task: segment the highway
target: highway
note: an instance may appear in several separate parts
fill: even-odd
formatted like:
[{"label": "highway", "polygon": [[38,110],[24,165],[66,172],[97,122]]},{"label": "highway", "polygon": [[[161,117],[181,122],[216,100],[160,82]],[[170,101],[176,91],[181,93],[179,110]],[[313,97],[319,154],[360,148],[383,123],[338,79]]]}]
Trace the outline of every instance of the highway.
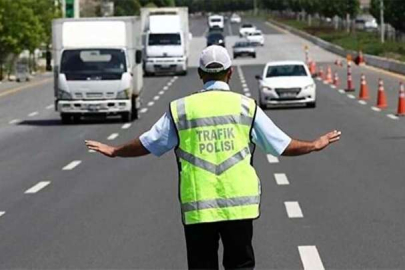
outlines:
[{"label": "highway", "polygon": [[[106,121],[87,119],[76,125],[63,125],[53,107],[53,76],[48,74],[32,82],[10,87],[0,86],[0,269],[186,269],[186,251],[177,193],[177,169],[174,153],[169,153],[159,158],[151,156],[135,159],[110,159],[87,151],[83,140],[91,139],[113,144],[119,144],[135,138],[147,130],[168,110],[169,102],[203,88],[196,69],[198,56],[205,44],[206,22],[205,18],[192,18],[190,28],[194,37],[191,45],[190,68],[187,76],[162,76],[145,78],[143,105],[139,119],[129,125],[112,118]],[[267,156],[257,148],[254,161],[262,186],[261,217],[255,222],[254,241],[257,269],[405,269],[405,263],[405,181],[404,159],[405,155],[405,119],[395,117],[399,77],[367,67],[354,67],[355,93],[346,93],[317,80],[317,105],[315,109],[299,108],[265,110],[273,121],[293,138],[311,140],[333,129],[342,130],[342,140],[322,152],[294,158]],[[234,62],[235,70],[230,84],[233,91],[258,98],[258,84],[254,76],[262,73],[264,63],[273,60],[304,60],[304,45],[309,44],[311,56],[322,67],[331,66],[340,76],[343,90],[345,83],[345,69],[332,65],[337,57],[296,37],[282,31],[258,19],[250,19],[266,36],[266,45],[259,49],[258,59],[239,59]],[[384,78],[389,107],[381,111],[374,111],[377,89],[376,84],[379,77]],[[358,88],[361,72],[367,76],[371,97],[365,104],[357,102]],[[228,24],[225,29],[227,47],[230,49],[238,34],[238,26]]]}]

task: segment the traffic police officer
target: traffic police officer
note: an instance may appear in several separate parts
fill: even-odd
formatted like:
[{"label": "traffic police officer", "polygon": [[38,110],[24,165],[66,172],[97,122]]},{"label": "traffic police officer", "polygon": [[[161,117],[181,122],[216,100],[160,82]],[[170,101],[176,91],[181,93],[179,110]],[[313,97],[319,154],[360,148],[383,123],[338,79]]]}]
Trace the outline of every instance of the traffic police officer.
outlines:
[{"label": "traffic police officer", "polygon": [[204,84],[203,90],[189,96],[171,102],[169,111],[148,131],[133,141],[119,147],[115,147],[92,141],[86,141],[87,147],[110,157],[136,157],[151,153],[158,156],[174,148],[179,166],[180,201],[186,241],[188,265],[190,269],[218,269],[218,245],[221,238],[224,248],[223,266],[227,269],[253,269],[255,265],[254,255],[252,246],[253,220],[259,217],[260,191],[259,179],[252,165],[252,156],[255,144],[267,153],[277,155],[295,156],[321,150],[330,144],[339,140],[341,133],[335,130],[324,135],[312,142],[308,142],[292,139],[277,127],[256,104],[254,100],[230,91],[228,84],[232,75],[231,60],[225,48],[215,45],[205,48],[200,56],[199,75]]}]

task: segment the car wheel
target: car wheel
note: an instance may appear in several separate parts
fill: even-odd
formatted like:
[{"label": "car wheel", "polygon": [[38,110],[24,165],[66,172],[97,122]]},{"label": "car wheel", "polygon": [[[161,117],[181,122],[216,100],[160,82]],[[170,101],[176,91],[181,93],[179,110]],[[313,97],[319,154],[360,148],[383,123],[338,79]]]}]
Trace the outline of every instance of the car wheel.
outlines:
[{"label": "car wheel", "polygon": [[309,102],[308,104],[307,102],[307,107],[310,108],[316,108],[316,102]]},{"label": "car wheel", "polygon": [[256,58],[256,54],[253,54],[252,57],[255,58]]}]

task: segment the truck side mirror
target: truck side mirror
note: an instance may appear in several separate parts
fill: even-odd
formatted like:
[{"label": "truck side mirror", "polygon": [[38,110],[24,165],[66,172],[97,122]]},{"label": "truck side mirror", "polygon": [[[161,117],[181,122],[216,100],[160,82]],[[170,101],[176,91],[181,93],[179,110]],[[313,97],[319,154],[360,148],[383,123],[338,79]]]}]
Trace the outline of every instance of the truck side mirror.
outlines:
[{"label": "truck side mirror", "polygon": [[135,60],[137,65],[138,64],[142,63],[142,52],[141,50],[137,50],[135,56]]}]

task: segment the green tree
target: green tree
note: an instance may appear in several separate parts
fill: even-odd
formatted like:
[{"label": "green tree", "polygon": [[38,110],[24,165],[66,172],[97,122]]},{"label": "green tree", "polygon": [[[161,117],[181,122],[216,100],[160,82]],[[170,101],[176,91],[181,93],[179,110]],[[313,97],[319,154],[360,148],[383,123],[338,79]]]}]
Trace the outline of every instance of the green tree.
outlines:
[{"label": "green tree", "polygon": [[139,1],[137,0],[113,0],[114,4],[114,15],[117,16],[131,16],[138,15],[140,12],[141,5]]},{"label": "green tree", "polygon": [[[405,24],[404,20],[405,8],[405,2],[403,1],[389,0],[384,0],[384,20],[385,22],[390,24],[396,29],[401,31],[405,31]],[[380,22],[380,0],[372,0],[371,3],[370,13]]]}]

